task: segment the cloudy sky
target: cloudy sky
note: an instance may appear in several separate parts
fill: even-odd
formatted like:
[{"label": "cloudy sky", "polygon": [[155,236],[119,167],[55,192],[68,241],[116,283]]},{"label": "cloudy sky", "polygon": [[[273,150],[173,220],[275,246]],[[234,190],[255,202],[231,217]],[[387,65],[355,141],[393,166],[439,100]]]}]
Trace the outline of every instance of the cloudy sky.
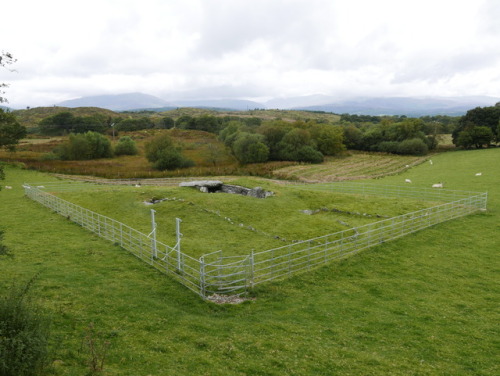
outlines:
[{"label": "cloudy sky", "polygon": [[1,2],[0,50],[11,53],[18,60],[13,66],[15,73],[0,67],[0,82],[10,83],[5,95],[13,107],[51,105],[64,100],[93,95],[141,92],[167,99],[238,98],[264,100],[269,98],[324,94],[342,98],[357,96],[448,96],[485,95],[500,97],[500,0],[140,0],[16,0]]}]

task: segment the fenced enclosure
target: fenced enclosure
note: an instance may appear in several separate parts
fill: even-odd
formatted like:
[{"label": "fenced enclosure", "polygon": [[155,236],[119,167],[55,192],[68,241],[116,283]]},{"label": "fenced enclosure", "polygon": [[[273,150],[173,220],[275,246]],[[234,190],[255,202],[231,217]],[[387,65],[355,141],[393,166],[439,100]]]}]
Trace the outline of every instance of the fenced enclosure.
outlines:
[{"label": "fenced enclosure", "polygon": [[[27,196],[83,227],[129,251],[137,257],[174,278],[206,300],[215,294],[242,295],[256,285],[276,279],[283,278],[321,266],[335,260],[358,252],[362,250],[406,235],[440,223],[486,209],[487,201],[487,193],[483,193],[407,187],[387,186],[359,183],[331,183],[294,186],[290,189],[322,190],[361,195],[377,195],[387,197],[404,197],[437,202],[435,206],[350,229],[325,235],[273,249],[254,252],[244,256],[224,256],[222,251],[206,254],[197,259],[182,251],[181,246],[180,220],[177,221],[177,242],[173,247],[156,240],[154,218],[151,234],[144,234],[123,223],[81,207],[45,191],[46,186],[25,184],[24,189]],[[74,183],[72,184],[52,185],[49,189],[62,191],[76,189],[77,184],[84,184],[88,187],[90,183]]]}]

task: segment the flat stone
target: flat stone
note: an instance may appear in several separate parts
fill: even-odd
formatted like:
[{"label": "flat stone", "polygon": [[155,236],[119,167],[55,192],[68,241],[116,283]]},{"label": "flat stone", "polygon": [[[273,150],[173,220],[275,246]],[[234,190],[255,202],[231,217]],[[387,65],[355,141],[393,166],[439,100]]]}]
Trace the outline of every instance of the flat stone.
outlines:
[{"label": "flat stone", "polygon": [[209,187],[214,188],[219,187],[223,185],[223,181],[212,180],[214,181],[208,180],[199,180],[201,181],[196,181],[182,182],[178,185],[181,187]]}]

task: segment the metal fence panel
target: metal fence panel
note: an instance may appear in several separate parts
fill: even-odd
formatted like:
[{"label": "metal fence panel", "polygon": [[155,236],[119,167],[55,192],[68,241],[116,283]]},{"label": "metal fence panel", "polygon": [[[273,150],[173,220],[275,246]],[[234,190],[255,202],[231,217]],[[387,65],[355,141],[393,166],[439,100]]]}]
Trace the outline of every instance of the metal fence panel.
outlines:
[{"label": "metal fence panel", "polygon": [[[92,232],[122,247],[162,272],[174,278],[188,288],[204,298],[214,294],[243,294],[255,285],[306,271],[358,252],[362,250],[406,235],[440,223],[486,209],[487,193],[483,193],[403,187],[392,187],[354,183],[331,183],[295,186],[297,189],[320,190],[352,194],[379,195],[386,197],[405,197],[425,200],[446,202],[435,206],[350,229],[306,240],[277,248],[251,253],[250,255],[225,257],[221,251],[210,253],[196,259],[180,251],[180,241],[172,248],[118,221],[91,211],[43,191],[43,187],[24,184],[25,192],[27,196]],[[75,188],[76,183],[72,183],[71,189]]]}]

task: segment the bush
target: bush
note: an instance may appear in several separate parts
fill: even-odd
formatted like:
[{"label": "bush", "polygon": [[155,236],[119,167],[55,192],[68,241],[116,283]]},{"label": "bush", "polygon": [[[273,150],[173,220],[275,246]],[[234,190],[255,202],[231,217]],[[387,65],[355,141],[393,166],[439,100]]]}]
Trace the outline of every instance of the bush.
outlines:
[{"label": "bush", "polygon": [[160,170],[183,168],[194,166],[194,162],[184,157],[181,153],[180,148],[175,147],[170,137],[166,134],[163,134],[156,137],[146,144],[145,149],[146,158],[153,163],[153,168]]},{"label": "bush", "polygon": [[315,163],[322,163],[324,159],[324,157],[322,153],[311,146],[305,146],[300,147],[297,151],[296,151],[294,160],[302,162]]},{"label": "bush", "polygon": [[405,140],[399,143],[398,150],[398,154],[420,155],[424,155],[428,153],[428,147],[426,143],[422,139],[418,138],[411,139]]},{"label": "bush", "polygon": [[265,137],[259,134],[252,134],[244,132],[241,132],[233,144],[233,152],[238,161],[243,164],[252,163],[267,162],[269,155],[269,149],[265,143]]},{"label": "bush", "polygon": [[175,148],[161,150],[158,154],[158,158],[153,164],[154,168],[161,171],[166,170],[171,170],[181,168],[185,168],[194,166],[194,162],[186,158],[182,155],[180,151]]},{"label": "bush", "polygon": [[69,140],[54,151],[59,158],[65,160],[84,160],[113,157],[112,156],[111,142],[106,137],[98,133],[92,132],[88,132],[84,134],[69,134]]},{"label": "bush", "polygon": [[137,119],[125,119],[118,122],[115,127],[118,131],[136,131],[146,129],[150,129],[154,127],[154,123],[148,118],[144,117]]},{"label": "bush", "polygon": [[398,153],[399,147],[400,147],[400,143],[396,141],[382,141],[384,142],[380,142],[377,146],[377,150],[381,152],[392,153]]},{"label": "bush", "polygon": [[39,307],[35,306],[28,297],[28,292],[35,278],[33,278],[23,287],[12,287],[10,292],[7,296],[0,298],[0,375],[5,376],[22,376],[39,375],[42,368],[47,364],[48,356],[48,343],[50,323],[49,319],[43,314]]},{"label": "bush", "polygon": [[118,143],[115,147],[114,151],[115,155],[136,155],[138,152],[136,144],[134,140],[127,136],[123,136],[125,137],[121,137]]}]

